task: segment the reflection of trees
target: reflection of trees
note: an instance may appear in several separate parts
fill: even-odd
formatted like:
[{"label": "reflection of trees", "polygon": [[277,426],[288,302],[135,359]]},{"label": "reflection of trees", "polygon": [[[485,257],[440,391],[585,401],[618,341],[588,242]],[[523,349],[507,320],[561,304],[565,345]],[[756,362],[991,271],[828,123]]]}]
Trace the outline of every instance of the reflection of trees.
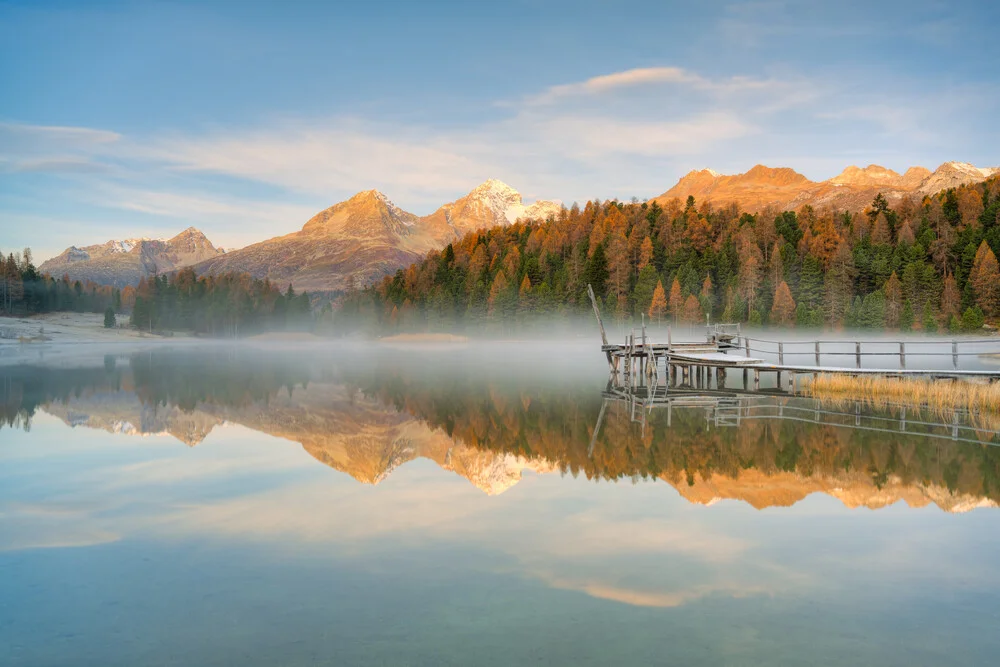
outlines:
[{"label": "reflection of trees", "polygon": [[601,403],[600,393],[592,389],[556,392],[523,389],[511,383],[452,378],[448,384],[416,383],[404,376],[387,373],[364,389],[476,448],[548,459],[568,472],[595,479],[662,478],[678,486],[719,474],[736,480],[743,470],[754,469],[768,475],[789,471],[804,476],[836,476],[843,473],[864,473],[881,489],[891,476],[905,485],[939,485],[953,492],[1000,500],[1000,446],[966,444],[903,434],[855,430],[836,426],[784,420],[745,421],[738,427],[707,427],[703,409],[674,410],[668,427],[666,409],[653,410],[648,416],[645,431],[632,422],[624,403],[612,403],[591,453],[587,453]]},{"label": "reflection of trees", "polygon": [[141,353],[126,357],[127,363],[117,363],[113,356],[106,357],[103,366],[61,369],[23,365],[0,368],[0,426],[27,427],[39,407],[52,402],[63,402],[72,397],[80,397],[90,392],[133,391],[144,405],[175,405],[185,412],[193,411],[200,402],[230,407],[246,406],[259,401],[266,404],[270,397],[284,387],[291,395],[297,387],[307,387],[311,373],[307,364],[284,358],[256,358],[249,353],[234,354],[230,349],[215,352],[191,354]]},{"label": "reflection of trees", "polygon": [[113,391],[122,387],[122,371],[111,362],[99,367],[63,369],[17,365],[19,366],[0,367],[0,429],[4,425],[29,429],[31,419],[40,406],[53,401],[65,402],[68,398],[82,395],[85,391],[102,390]]},{"label": "reflection of trees", "polygon": [[224,349],[214,353],[184,354],[139,354],[132,357],[129,365],[135,385],[135,391],[144,404],[175,405],[185,411],[191,411],[200,403],[234,407],[245,406],[259,401],[265,403],[280,389],[286,388],[291,396],[298,386],[307,387],[311,373],[305,363],[279,357],[262,356],[258,358],[246,351],[235,353]]},{"label": "reflection of trees", "polygon": [[[283,388],[293,397],[314,381],[360,388],[370,397],[408,413],[472,447],[487,451],[545,459],[569,473],[593,479],[662,478],[680,487],[718,474],[734,480],[750,468],[768,476],[783,473],[834,478],[845,473],[864,474],[880,489],[891,477],[906,485],[937,485],[959,493],[1000,501],[1000,447],[781,420],[745,421],[738,427],[706,427],[705,413],[699,409],[674,410],[668,427],[666,409],[652,410],[643,429],[631,421],[625,404],[612,403],[591,452],[587,452],[603,399],[598,389],[587,382],[558,381],[512,369],[455,372],[402,362],[400,358],[372,359],[350,354],[311,359],[301,355],[262,354],[221,348],[214,352],[174,354],[166,352],[137,354],[122,362],[80,369],[51,369],[22,366],[0,368],[0,424],[16,425],[26,423],[40,405],[98,391],[133,391],[146,405],[175,405],[187,412],[205,404],[232,407],[260,406],[263,415],[271,398]],[[314,428],[337,429],[337,423],[321,419]]]}]

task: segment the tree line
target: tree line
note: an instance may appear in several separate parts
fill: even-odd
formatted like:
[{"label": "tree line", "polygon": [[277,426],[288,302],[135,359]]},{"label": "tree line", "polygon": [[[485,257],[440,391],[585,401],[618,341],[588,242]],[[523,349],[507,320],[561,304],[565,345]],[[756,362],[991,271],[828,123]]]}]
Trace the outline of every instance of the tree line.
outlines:
[{"label": "tree line", "polygon": [[278,329],[307,329],[313,325],[309,293],[296,293],[290,284],[284,292],[268,280],[257,280],[245,274],[233,273],[198,277],[190,267],[172,274],[143,278],[137,287],[128,286],[122,289],[90,282],[72,281],[65,275],[59,279],[38,272],[29,247],[20,252],[12,252],[0,261],[0,314],[23,316],[52,312],[105,313],[104,326],[116,326],[119,315],[128,315],[129,327],[156,332],[180,330],[215,336],[237,336]]},{"label": "tree line", "polygon": [[191,268],[185,268],[172,275],[143,278],[136,289],[130,319],[131,326],[143,330],[187,330],[208,335],[233,337],[277,329],[306,329],[312,326],[310,299],[308,292],[296,293],[290,284],[284,293],[267,279],[256,279],[240,272],[198,277]]},{"label": "tree line", "polygon": [[[40,274],[34,264],[31,248],[26,248],[22,251],[8,253],[5,259],[0,252],[0,313],[15,316],[20,316],[59,311],[101,313],[111,306],[117,313],[122,311],[125,297],[123,291],[116,288],[91,282],[72,281],[65,275],[58,279],[47,274]],[[126,288],[125,294],[130,289],[134,294],[134,288]]]},{"label": "tree line", "polygon": [[590,306],[585,291],[591,283],[604,311],[621,321],[637,320],[642,313],[654,320],[686,322],[722,321],[789,327],[845,327],[934,331],[977,329],[1000,314],[1000,176],[984,182],[952,189],[920,199],[904,198],[893,206],[880,193],[863,212],[804,207],[798,211],[743,212],[736,204],[717,207],[688,197],[687,202],[590,202],[564,210],[557,216],[474,232],[366,289],[347,294],[338,315],[338,328],[404,329],[526,326],[543,316],[584,314]]}]

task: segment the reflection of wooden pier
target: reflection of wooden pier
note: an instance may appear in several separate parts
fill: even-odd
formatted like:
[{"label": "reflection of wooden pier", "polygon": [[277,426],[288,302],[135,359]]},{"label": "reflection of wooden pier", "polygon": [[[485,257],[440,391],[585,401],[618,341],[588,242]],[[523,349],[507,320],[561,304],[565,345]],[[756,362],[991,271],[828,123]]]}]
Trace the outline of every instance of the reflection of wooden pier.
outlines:
[{"label": "reflection of wooden pier", "polygon": [[[704,341],[673,342],[669,326],[666,343],[655,343],[648,338],[645,325],[627,334],[624,344],[609,344],[593,291],[587,286],[602,337],[602,350],[606,356],[612,376],[631,386],[645,380],[661,377],[661,368],[667,387],[698,390],[727,388],[731,371],[741,373],[742,389],[760,391],[762,374],[773,373],[775,387],[794,392],[797,375],[808,374],[874,375],[888,377],[924,377],[934,379],[975,379],[1000,381],[1000,370],[979,370],[960,367],[960,358],[1000,353],[1000,338],[911,341],[870,340],[866,341],[772,341],[747,337],[739,325],[717,324],[707,329]],[[850,358],[854,365],[824,365],[824,358]],[[931,365],[915,369],[907,365],[914,358],[928,359]],[[865,366],[872,359],[877,359],[879,366]],[[798,362],[803,356],[814,364]],[[932,368],[937,361],[940,368]]]},{"label": "reflection of wooden pier", "polygon": [[620,406],[624,408],[630,421],[641,426],[644,433],[649,419],[654,410],[664,410],[667,428],[671,427],[675,411],[683,410],[702,410],[708,428],[738,428],[748,423],[760,421],[791,421],[883,433],[1000,446],[1000,431],[975,425],[974,414],[964,409],[949,411],[949,419],[939,419],[936,412],[903,405],[890,405],[891,412],[876,412],[866,409],[862,401],[825,403],[781,391],[753,392],[738,390],[705,390],[679,389],[661,385],[622,385],[610,381],[603,393],[602,406],[589,448],[591,454],[610,406]]}]

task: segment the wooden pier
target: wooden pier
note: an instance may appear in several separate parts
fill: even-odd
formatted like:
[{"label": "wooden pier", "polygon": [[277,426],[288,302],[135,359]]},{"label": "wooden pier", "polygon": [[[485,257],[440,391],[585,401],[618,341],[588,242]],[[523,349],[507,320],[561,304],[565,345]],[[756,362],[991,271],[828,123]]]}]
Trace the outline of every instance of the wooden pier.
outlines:
[{"label": "wooden pier", "polygon": [[[602,338],[602,351],[605,355],[613,378],[627,386],[662,377],[664,386],[691,389],[726,389],[731,371],[741,374],[743,390],[761,391],[761,374],[774,374],[774,387],[794,392],[798,375],[809,374],[874,375],[886,377],[924,377],[930,379],[1000,381],[1000,364],[996,370],[979,370],[960,367],[960,358],[1000,354],[1000,337],[989,339],[938,339],[899,341],[877,340],[776,341],[747,337],[738,324],[718,324],[707,327],[704,341],[674,342],[668,326],[666,342],[653,342],[648,336],[645,325],[628,333],[623,344],[609,344],[595,296],[588,285],[588,289]],[[824,365],[823,358],[850,358],[855,365]],[[922,368],[912,367],[913,358],[930,358],[932,365]],[[785,359],[802,357],[815,363],[793,363]],[[879,358],[879,367],[865,366],[865,361]],[[895,362],[891,368],[884,363],[887,359]],[[933,361],[941,362],[938,369],[933,367]]]}]

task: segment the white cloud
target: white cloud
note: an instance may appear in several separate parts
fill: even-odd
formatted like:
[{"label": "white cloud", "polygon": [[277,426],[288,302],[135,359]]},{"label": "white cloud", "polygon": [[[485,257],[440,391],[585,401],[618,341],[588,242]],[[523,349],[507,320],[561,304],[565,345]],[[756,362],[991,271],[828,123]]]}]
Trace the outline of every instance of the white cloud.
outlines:
[{"label": "white cloud", "polygon": [[95,160],[113,150],[122,137],[117,132],[83,127],[47,126],[13,123],[0,123],[0,169],[7,171],[20,171],[66,173],[88,173],[107,170],[106,166]]},{"label": "white cloud", "polygon": [[580,95],[590,95],[606,93],[617,89],[666,83],[702,85],[706,80],[679,67],[653,67],[632,69],[605,75],[596,76],[581,82],[556,85],[537,96],[529,98],[528,102],[534,104],[547,104],[556,102],[563,98]]}]

